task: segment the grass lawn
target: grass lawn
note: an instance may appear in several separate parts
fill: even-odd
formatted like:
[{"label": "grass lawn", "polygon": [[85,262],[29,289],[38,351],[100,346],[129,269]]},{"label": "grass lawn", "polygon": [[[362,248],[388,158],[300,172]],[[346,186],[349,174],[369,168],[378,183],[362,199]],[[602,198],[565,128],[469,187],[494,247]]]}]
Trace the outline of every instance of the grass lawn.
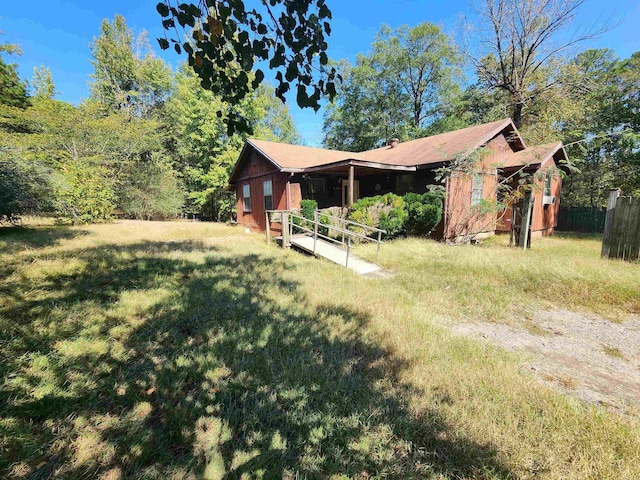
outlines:
[{"label": "grass lawn", "polygon": [[[461,478],[640,479],[640,411],[622,416],[558,394],[521,371],[519,357],[489,345],[450,335],[446,326],[459,321],[523,322],[538,309],[559,308],[596,313],[617,322],[640,310],[640,265],[600,260],[598,238],[535,238],[532,252],[507,248],[502,237],[480,246],[447,246],[424,240],[400,240],[383,245],[380,262],[397,275],[384,279],[363,278],[330,263],[265,245],[262,236],[243,234],[242,229],[203,223],[128,222],[73,228],[46,226],[0,230],[0,478],[359,478]],[[375,257],[374,247],[359,247],[360,256]]]}]

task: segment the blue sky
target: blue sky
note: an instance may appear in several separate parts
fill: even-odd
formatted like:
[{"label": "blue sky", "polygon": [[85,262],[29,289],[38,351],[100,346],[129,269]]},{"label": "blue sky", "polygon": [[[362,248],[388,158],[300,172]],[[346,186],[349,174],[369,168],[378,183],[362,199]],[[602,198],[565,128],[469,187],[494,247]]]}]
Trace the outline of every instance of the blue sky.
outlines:
[{"label": "blue sky", "polygon": [[[34,66],[44,64],[50,68],[61,100],[77,103],[87,96],[91,70],[89,44],[98,32],[101,20],[121,13],[135,31],[147,30],[155,50],[174,67],[183,59],[173,52],[160,52],[154,39],[162,34],[160,18],[155,9],[156,0],[106,0],[102,1],[82,0],[33,0],[24,6],[18,2],[7,0],[0,9],[0,30],[5,31],[2,41],[21,44],[23,55],[13,60],[18,63],[20,76],[27,79],[31,78]],[[375,34],[383,23],[396,27],[403,24],[415,25],[425,20],[439,24],[449,33],[455,36],[459,17],[470,10],[468,0],[427,1],[422,0],[326,0],[333,13],[332,32],[329,43],[329,56],[334,59],[349,58],[352,62],[358,53],[367,52]],[[612,48],[622,58],[640,50],[640,36],[637,31],[640,24],[640,3],[635,0],[587,0],[582,8],[578,26],[591,24],[612,18],[618,26],[598,39],[589,42],[582,47]],[[318,146],[322,139],[322,109],[317,114],[308,109],[300,110],[292,99],[289,103],[292,115],[305,143]],[[248,5],[256,0],[246,0]]]}]

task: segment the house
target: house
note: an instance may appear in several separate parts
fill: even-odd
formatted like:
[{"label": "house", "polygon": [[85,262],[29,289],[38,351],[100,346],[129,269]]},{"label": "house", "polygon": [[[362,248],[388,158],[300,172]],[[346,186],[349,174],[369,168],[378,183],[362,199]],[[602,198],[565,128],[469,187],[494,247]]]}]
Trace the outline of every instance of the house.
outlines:
[{"label": "house", "polygon": [[349,207],[358,198],[388,193],[426,192],[427,186],[442,183],[437,180],[438,169],[452,165],[453,172],[443,185],[446,190],[443,219],[435,235],[446,240],[469,235],[485,235],[509,229],[510,214],[499,215],[481,206],[498,201],[500,194],[498,185],[511,182],[516,190],[521,173],[531,176],[534,189],[533,235],[552,235],[557,219],[561,180],[554,170],[568,158],[561,142],[528,148],[511,120],[507,119],[405,142],[392,139],[386,147],[358,153],[248,139],[230,176],[230,185],[237,193],[237,223],[256,230],[264,230],[266,225],[265,210],[286,210],[299,208],[301,199],[315,199],[319,208],[335,206]]}]

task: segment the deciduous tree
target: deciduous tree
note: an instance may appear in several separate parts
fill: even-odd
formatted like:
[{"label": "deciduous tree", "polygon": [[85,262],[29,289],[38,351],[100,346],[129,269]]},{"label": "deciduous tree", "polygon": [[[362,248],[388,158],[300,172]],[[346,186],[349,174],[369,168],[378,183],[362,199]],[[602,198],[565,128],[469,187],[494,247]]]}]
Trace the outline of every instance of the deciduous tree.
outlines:
[{"label": "deciduous tree", "polygon": [[234,107],[265,81],[265,75],[259,62],[268,62],[268,67],[276,72],[275,95],[284,102],[286,93],[294,87],[298,106],[319,110],[322,96],[333,98],[336,92],[335,82],[337,75],[335,68],[328,68],[327,45],[326,39],[332,31],[329,22],[332,15],[324,0],[275,0],[263,1],[255,8],[248,7],[243,0],[201,0],[195,3],[174,4],[173,0],[165,0],[157,4],[157,10],[163,18],[162,24],[170,35],[157,39],[161,48],[168,49],[171,43],[178,53],[185,51],[188,55],[188,62],[200,78],[202,86],[220,96],[226,109],[225,122],[229,136],[236,131],[252,133],[251,123]]}]

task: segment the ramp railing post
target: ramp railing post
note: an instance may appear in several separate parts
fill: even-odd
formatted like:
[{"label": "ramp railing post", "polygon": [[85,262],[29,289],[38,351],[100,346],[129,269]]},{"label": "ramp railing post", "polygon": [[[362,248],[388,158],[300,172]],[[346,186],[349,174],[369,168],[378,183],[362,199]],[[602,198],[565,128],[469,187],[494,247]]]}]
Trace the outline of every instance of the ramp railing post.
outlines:
[{"label": "ramp railing post", "polygon": [[271,235],[270,232],[270,223],[269,212],[267,211],[265,212],[266,228],[266,238],[267,244],[270,244]]},{"label": "ramp railing post", "polygon": [[291,239],[293,235],[293,224],[294,222],[292,217],[289,222],[289,242],[288,246],[292,245],[291,244]]},{"label": "ramp railing post", "polygon": [[288,238],[289,228],[288,222],[289,224],[289,217],[288,213],[281,213],[281,217],[282,241],[282,247],[287,249],[289,240]]},{"label": "ramp railing post", "polygon": [[345,267],[348,268],[350,254],[351,244],[351,237],[349,234],[347,237],[347,249],[346,258]]},{"label": "ramp railing post", "polygon": [[318,218],[317,211],[314,211],[314,234],[313,232],[314,238],[313,247],[313,251],[314,257],[316,254],[316,250],[318,231]]}]

